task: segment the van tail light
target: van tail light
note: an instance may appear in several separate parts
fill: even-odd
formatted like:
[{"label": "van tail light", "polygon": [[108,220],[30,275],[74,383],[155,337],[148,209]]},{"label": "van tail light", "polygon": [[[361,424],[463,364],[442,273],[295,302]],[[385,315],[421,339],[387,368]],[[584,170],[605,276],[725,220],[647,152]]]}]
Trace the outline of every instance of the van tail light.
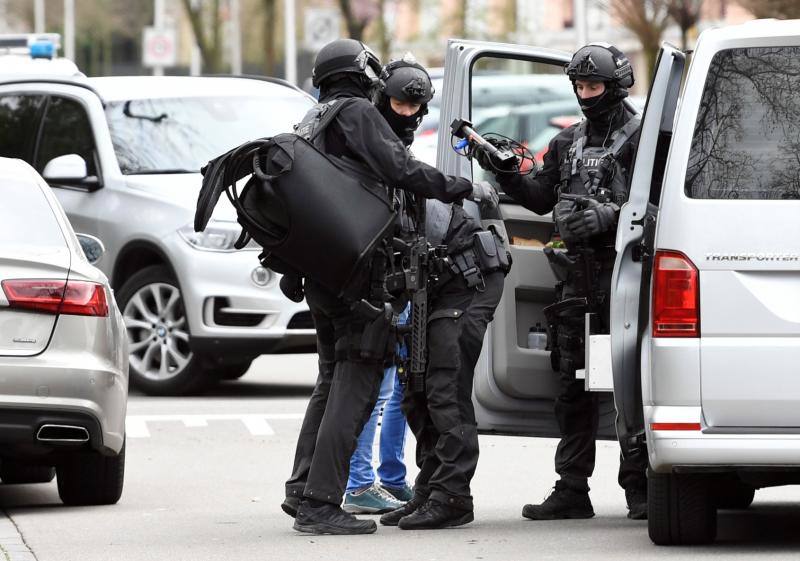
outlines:
[{"label": "van tail light", "polygon": [[673,251],[657,251],[655,256],[653,290],[653,337],[680,337],[695,338],[700,336],[699,281],[698,270],[688,258],[681,253]]},{"label": "van tail light", "polygon": [[3,280],[0,284],[11,308],[28,310],[51,314],[61,314],[104,317],[108,315],[108,304],[103,286],[92,282],[38,279],[16,279],[14,280]]}]

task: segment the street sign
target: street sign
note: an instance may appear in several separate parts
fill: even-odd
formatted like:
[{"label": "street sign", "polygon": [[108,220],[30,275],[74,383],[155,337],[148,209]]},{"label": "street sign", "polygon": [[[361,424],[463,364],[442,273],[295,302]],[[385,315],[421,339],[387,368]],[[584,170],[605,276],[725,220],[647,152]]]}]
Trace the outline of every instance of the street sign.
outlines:
[{"label": "street sign", "polygon": [[304,35],[306,48],[312,51],[317,51],[330,42],[340,38],[340,26],[341,20],[339,10],[335,9],[311,8],[305,8],[305,20]]},{"label": "street sign", "polygon": [[154,27],[145,27],[143,34],[143,65],[147,67],[170,67],[175,65],[177,61],[177,40],[175,28],[164,28],[158,29]]}]

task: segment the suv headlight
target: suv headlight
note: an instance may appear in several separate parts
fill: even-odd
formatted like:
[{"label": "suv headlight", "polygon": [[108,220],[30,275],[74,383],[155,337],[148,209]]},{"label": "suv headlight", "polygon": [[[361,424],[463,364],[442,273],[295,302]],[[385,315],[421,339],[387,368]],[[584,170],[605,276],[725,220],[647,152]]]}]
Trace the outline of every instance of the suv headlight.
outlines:
[{"label": "suv headlight", "polygon": [[206,251],[230,252],[235,250],[234,244],[241,233],[241,226],[236,222],[232,222],[215,220],[211,220],[203,232],[195,232],[192,222],[178,229],[178,234],[190,245],[196,249]]}]

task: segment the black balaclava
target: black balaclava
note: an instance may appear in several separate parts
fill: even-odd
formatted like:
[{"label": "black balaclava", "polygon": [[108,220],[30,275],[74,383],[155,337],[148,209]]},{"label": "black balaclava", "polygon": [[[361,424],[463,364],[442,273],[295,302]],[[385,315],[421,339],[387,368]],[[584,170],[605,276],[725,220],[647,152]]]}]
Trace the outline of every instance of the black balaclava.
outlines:
[{"label": "black balaclava", "polygon": [[352,73],[341,73],[330,77],[323,81],[320,85],[319,101],[326,101],[330,98],[337,96],[347,96],[365,98],[369,99],[372,96],[373,88],[365,77],[359,76]]},{"label": "black balaclava", "polygon": [[416,114],[409,116],[404,116],[397,113],[391,108],[391,104],[387,99],[386,103],[382,104],[379,110],[397,136],[398,136],[405,146],[411,145],[414,139],[414,134],[420,123],[425,110],[424,105]]},{"label": "black balaclava", "polygon": [[604,125],[609,123],[618,112],[621,107],[622,101],[628,94],[627,90],[621,88],[610,82],[605,82],[605,89],[603,93],[589,98],[582,99],[578,96],[578,101],[582,111],[591,124],[596,125]]}]

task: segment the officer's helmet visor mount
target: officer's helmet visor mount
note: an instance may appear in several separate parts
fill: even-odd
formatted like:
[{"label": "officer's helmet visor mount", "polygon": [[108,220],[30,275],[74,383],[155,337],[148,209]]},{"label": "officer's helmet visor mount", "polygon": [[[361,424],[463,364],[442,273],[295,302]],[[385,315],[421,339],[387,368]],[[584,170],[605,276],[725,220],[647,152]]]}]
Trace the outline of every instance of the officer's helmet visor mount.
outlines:
[{"label": "officer's helmet visor mount", "polygon": [[380,76],[380,93],[387,97],[392,97],[402,101],[425,105],[432,99],[434,91],[430,77],[426,70],[418,63],[411,53],[406,53],[401,59],[392,61],[385,66]]},{"label": "officer's helmet visor mount", "polygon": [[634,83],[633,70],[627,57],[618,49],[612,45],[605,43],[592,43],[583,47],[577,51],[570,62],[565,68],[565,72],[574,85],[576,80],[597,81],[609,82],[621,88],[626,89],[632,87]]}]

